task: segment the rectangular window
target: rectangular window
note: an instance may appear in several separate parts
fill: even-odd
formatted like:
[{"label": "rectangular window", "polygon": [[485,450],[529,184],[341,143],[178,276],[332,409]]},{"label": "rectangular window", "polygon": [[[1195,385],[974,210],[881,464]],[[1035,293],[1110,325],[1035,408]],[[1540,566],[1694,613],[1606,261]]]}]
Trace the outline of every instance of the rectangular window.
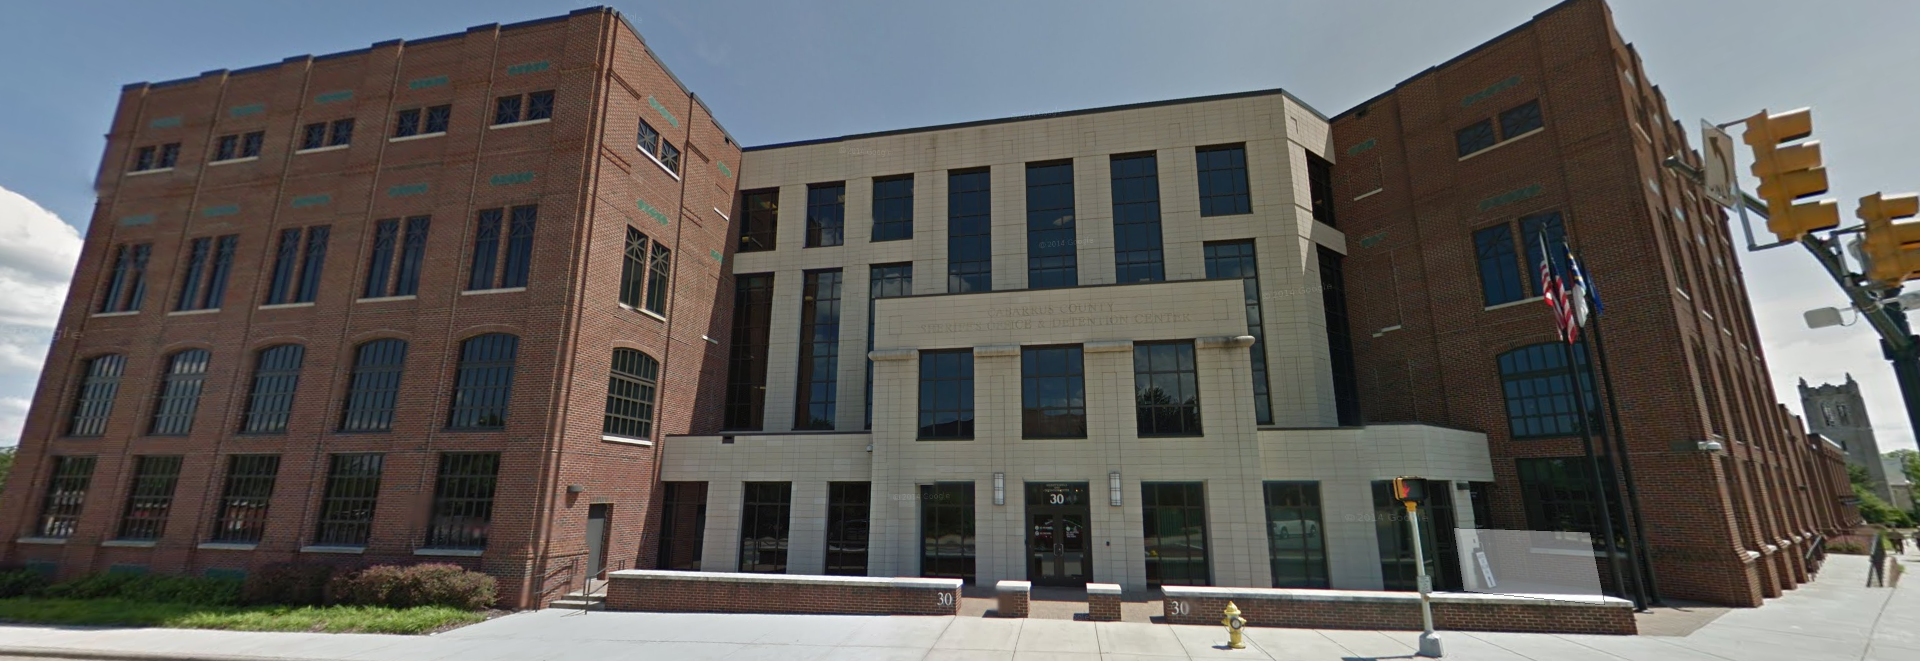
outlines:
[{"label": "rectangular window", "polygon": [[96,459],[92,456],[55,456],[52,462],[51,470],[34,535],[38,537],[64,539],[71,537],[77,528]]},{"label": "rectangular window", "polygon": [[736,252],[740,253],[772,250],[775,248],[779,193],[777,189],[743,192],[743,206],[746,213]]},{"label": "rectangular window", "polygon": [[742,274],[735,277],[735,290],[723,429],[749,431],[762,429],[770,344],[770,321],[772,310],[774,274]]},{"label": "rectangular window", "polygon": [[868,564],[868,541],[871,495],[870,482],[830,482],[827,514],[825,575],[866,576]]},{"label": "rectangular window", "polygon": [[148,435],[183,436],[189,434],[200,397],[204,390],[210,353],[203,349],[188,349],[176,353],[169,357],[154,404]]},{"label": "rectangular window", "polygon": [[256,131],[248,133],[242,136],[240,157],[245,158],[257,157],[259,155],[263,145],[264,136],[263,132]]},{"label": "rectangular window", "polygon": [[661,134],[643,119],[639,121],[637,140],[637,147],[648,155],[657,157]]},{"label": "rectangular window", "polygon": [[[911,263],[875,265],[870,267],[868,307],[866,341],[869,354],[874,348],[874,338],[876,301],[881,298],[910,296],[912,292],[912,281],[913,271]],[[865,402],[864,429],[872,429],[873,401],[873,361],[869,358],[865,361]]]},{"label": "rectangular window", "polygon": [[[1517,459],[1516,464],[1527,525],[1529,530],[1583,533],[1590,534],[1596,550],[1604,549],[1605,541],[1599,514],[1599,499],[1594,497],[1594,488],[1590,463],[1583,457]],[[1601,462],[1601,479],[1609,502],[1616,502],[1618,496],[1610,465]],[[1623,534],[1626,529],[1620,507],[1611,507],[1617,546],[1625,547]]]},{"label": "rectangular window", "polygon": [[1201,211],[1202,217],[1251,213],[1250,197],[1244,144],[1229,145],[1197,148],[1196,153]]},{"label": "rectangular window", "polygon": [[131,170],[135,172],[171,169],[176,165],[180,143],[169,143],[162,145],[141,147],[135,151],[135,162]]},{"label": "rectangular window", "polygon": [[191,239],[189,258],[176,304],[176,310],[220,309],[237,242],[238,235]]},{"label": "rectangular window", "polygon": [[1322,246],[1316,246],[1320,272],[1323,309],[1326,324],[1328,347],[1338,423],[1343,426],[1357,426],[1361,424],[1361,412],[1357,389],[1356,365],[1352,348],[1344,288],[1343,255]]},{"label": "rectangular window", "polygon": [[1318,482],[1276,482],[1264,482],[1265,504],[1272,584],[1276,588],[1311,588],[1324,589],[1330,587],[1325,542],[1322,532],[1323,516]]},{"label": "rectangular window", "polygon": [[1145,572],[1150,588],[1171,585],[1211,585],[1207,543],[1204,486],[1201,482],[1142,482],[1142,512],[1146,555]]},{"label": "rectangular window", "polygon": [[234,455],[229,458],[225,482],[209,540],[218,543],[257,543],[263,538],[268,519],[270,501],[274,488],[280,463],[279,455]]},{"label": "rectangular window", "polygon": [[670,143],[662,140],[659,158],[660,162],[669,172],[678,176],[681,156],[680,150],[675,147]]},{"label": "rectangular window", "polygon": [[305,150],[324,148],[327,131],[325,122],[307,124],[303,128],[300,149]]},{"label": "rectangular window", "polygon": [[166,456],[135,456],[135,471],[116,539],[129,540],[157,540],[163,535],[183,460],[182,455]]},{"label": "rectangular window", "polygon": [[1257,424],[1273,424],[1269,395],[1261,300],[1254,241],[1247,240],[1230,242],[1208,243],[1204,246],[1206,275],[1207,279],[1242,279],[1249,335],[1255,338],[1255,342],[1250,349],[1256,419]]},{"label": "rectangular window", "polygon": [[1137,431],[1140,437],[1167,436],[1198,436],[1202,434],[1194,349],[1191,341],[1174,342],[1135,342],[1133,354],[1136,400]]},{"label": "rectangular window", "polygon": [[210,162],[217,162],[245,158],[258,157],[263,143],[264,133],[256,131],[244,134],[237,134],[222,136],[217,139],[215,153]]},{"label": "rectangular window", "polygon": [[171,169],[176,165],[180,147],[180,143],[169,143],[161,146],[155,164],[155,169]]},{"label": "rectangular window", "polygon": [[829,430],[835,429],[837,390],[838,353],[842,272],[835,270],[805,272],[801,315],[799,369],[794,426],[796,430],[812,429]]},{"label": "rectangular window", "polygon": [[355,121],[350,118],[333,121],[330,126],[327,122],[310,123],[303,127],[300,150],[318,149],[330,146],[342,146],[350,144]]},{"label": "rectangular window", "polygon": [[104,313],[138,311],[144,298],[146,270],[152,247],[150,243],[136,244],[121,244],[115,248],[115,255],[111,274],[98,311]]},{"label": "rectangular window", "polygon": [[286,431],[304,357],[304,346],[296,344],[281,344],[261,350],[256,354],[255,369],[248,395],[247,406],[240,429],[242,433],[257,434],[282,433]]},{"label": "rectangular window", "polygon": [[984,292],[992,290],[991,203],[990,196],[990,174],[987,168],[949,172],[948,229],[948,293]]},{"label": "rectangular window", "polygon": [[500,459],[499,453],[442,453],[427,535],[424,547],[434,549],[486,549]]},{"label": "rectangular window", "polygon": [[741,525],[741,546],[738,571],[752,573],[786,573],[792,482],[745,482]]},{"label": "rectangular window", "polygon": [[680,155],[680,150],[665,140],[660,133],[644,120],[640,120],[638,129],[637,146],[640,150],[652,158],[676,177],[679,175]]},{"label": "rectangular window", "polygon": [[[381,298],[385,296],[415,296],[420,289],[420,266],[426,257],[426,234],[433,220],[423,214],[407,218],[407,232],[404,239],[399,232],[399,219],[387,219],[375,222],[372,237],[372,258],[367,260],[367,286],[361,290],[361,298]],[[399,260],[396,268],[396,247]]]},{"label": "rectangular window", "polygon": [[1491,147],[1497,142],[1491,120],[1482,120],[1469,126],[1456,131],[1456,139],[1457,155],[1463,157]]},{"label": "rectangular window", "polygon": [[919,485],[921,506],[920,517],[921,556],[920,561],[920,577],[958,578],[971,584],[976,578],[976,520],[973,482],[937,482]]},{"label": "rectangular window", "polygon": [[552,118],[554,95],[553,91],[542,91],[523,95],[506,96],[497,98],[493,125],[501,125]]},{"label": "rectangular window", "polygon": [[[1566,437],[1580,433],[1579,416],[1572,395],[1573,390],[1566,366],[1566,347],[1563,343],[1551,342],[1518,348],[1499,355],[1497,359],[1511,436],[1516,439]],[[1590,421],[1596,430],[1600,428],[1601,419],[1590,367],[1583,342],[1575,345],[1574,353]]]},{"label": "rectangular window", "polygon": [[648,269],[649,241],[647,237],[634,227],[627,227],[619,297],[620,303],[633,308],[642,307],[645,290],[644,285]]},{"label": "rectangular window", "polygon": [[157,148],[152,146],[141,147],[136,150],[135,162],[132,171],[138,172],[153,169]]},{"label": "rectangular window", "polygon": [[340,431],[345,432],[381,432],[390,431],[404,368],[408,345],[404,340],[387,338],[366,342],[356,348],[354,365],[349,381],[349,389],[343,410]]},{"label": "rectangular window", "polygon": [[314,546],[365,546],[369,540],[381,479],[383,454],[334,454],[329,457],[329,467],[320,508]]},{"label": "rectangular window", "polygon": [[1524,299],[1526,294],[1522,291],[1517,259],[1510,224],[1503,223],[1474,232],[1473,237],[1485,305],[1489,307]]},{"label": "rectangular window", "polygon": [[451,105],[440,105],[421,109],[404,110],[397,112],[394,137],[405,137],[419,135],[429,135],[447,132],[451,114]]},{"label": "rectangular window", "polygon": [[1072,161],[1038,164],[1028,164],[1026,168],[1028,261],[1029,267],[1028,288],[1035,289],[1077,286],[1077,245],[1074,202]]},{"label": "rectangular window", "polygon": [[845,187],[843,181],[829,184],[813,184],[808,187],[808,206],[806,220],[806,247],[819,247],[838,246],[843,244]]},{"label": "rectangular window", "polygon": [[1156,154],[1151,153],[1133,155],[1113,156],[1110,161],[1114,231],[1114,247],[1117,283],[1158,282],[1165,280]]},{"label": "rectangular window", "polygon": [[1510,139],[1526,133],[1543,127],[1544,121],[1538,100],[1533,100],[1508,110],[1501,113],[1499,117],[1503,139]]},{"label": "rectangular window", "polygon": [[520,122],[523,97],[516,95],[497,98],[495,114],[493,125],[501,125]]},{"label": "rectangular window", "polygon": [[912,239],[913,231],[913,175],[900,176],[874,179],[872,204],[873,226],[872,242]]},{"label": "rectangular window", "polygon": [[350,144],[355,123],[354,119],[350,118],[331,122],[328,140],[328,146],[341,146]]},{"label": "rectangular window", "polygon": [[[1550,258],[1553,272],[1563,276],[1567,273],[1564,252],[1561,247],[1566,244],[1565,228],[1560,212],[1550,211],[1526,216],[1520,219],[1521,235],[1527,260],[1527,273],[1534,292],[1538,295],[1542,290],[1540,275],[1542,258]],[[1542,254],[1543,244],[1548,254]]]},{"label": "rectangular window", "polygon": [[[525,287],[528,281],[537,210],[537,205],[527,205],[503,209],[488,209],[480,211],[474,241],[467,289],[471,291]],[[507,232],[504,262],[500,258],[501,232]]]},{"label": "rectangular window", "polygon": [[1312,218],[1331,227],[1337,227],[1335,216],[1335,208],[1333,203],[1332,164],[1310,150],[1306,155]]},{"label": "rectangular window", "polygon": [[[1391,591],[1417,591],[1417,572],[1407,515],[1402,503],[1393,498],[1391,480],[1374,480],[1371,485],[1375,512],[1376,541],[1381,561],[1383,589]],[[1418,513],[1421,536],[1421,549],[1427,574],[1434,578],[1435,588],[1444,585],[1439,562],[1440,555],[1436,535],[1453,531],[1439,531],[1432,518],[1433,507],[1420,507]],[[1446,483],[1429,482],[1426,491],[1430,498],[1447,497],[1444,492],[1436,494],[1435,488]]]},{"label": "rectangular window", "polygon": [[1086,438],[1086,410],[1082,346],[1022,347],[1023,438]]},{"label": "rectangular window", "polygon": [[73,437],[97,437],[103,435],[110,417],[119,382],[124,370],[126,360],[124,355],[109,354],[95,357],[87,361],[82,382],[76,394],[67,435]]},{"label": "rectangular window", "polygon": [[658,568],[668,570],[701,571],[708,482],[663,482],[663,508],[659,538]]},{"label": "rectangular window", "polygon": [[670,277],[671,253],[670,249],[658,242],[653,242],[649,262],[649,279],[646,292],[645,309],[664,316],[667,310]]},{"label": "rectangular window", "polygon": [[974,435],[974,390],[973,355],[971,349],[938,351],[921,351],[919,358],[919,402],[918,439],[972,439]]},{"label": "rectangular window", "polygon": [[315,226],[307,228],[289,228],[281,231],[265,305],[312,302],[317,294],[330,230],[330,226]]}]

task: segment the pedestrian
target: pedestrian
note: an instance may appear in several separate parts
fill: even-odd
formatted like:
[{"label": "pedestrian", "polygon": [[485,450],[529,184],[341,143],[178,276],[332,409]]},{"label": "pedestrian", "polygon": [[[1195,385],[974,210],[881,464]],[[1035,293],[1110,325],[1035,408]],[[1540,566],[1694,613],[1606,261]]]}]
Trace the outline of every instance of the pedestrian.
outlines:
[{"label": "pedestrian", "polygon": [[1884,567],[1887,557],[1886,541],[1880,535],[1876,535],[1871,542],[1873,547],[1870,556],[1870,573],[1865,587],[1872,587],[1877,584],[1881,587],[1885,587],[1884,578]]},{"label": "pedestrian", "polygon": [[1888,533],[1893,545],[1893,550],[1895,554],[1904,554],[1904,549],[1906,536],[1897,529],[1893,529]]}]

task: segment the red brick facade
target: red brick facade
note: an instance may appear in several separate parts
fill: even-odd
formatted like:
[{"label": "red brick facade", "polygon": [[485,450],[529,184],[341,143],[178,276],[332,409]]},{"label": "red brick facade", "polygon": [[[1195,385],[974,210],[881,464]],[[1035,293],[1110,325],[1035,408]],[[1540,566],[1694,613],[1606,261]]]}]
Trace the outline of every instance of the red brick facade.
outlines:
[{"label": "red brick facade", "polygon": [[[165,573],[243,568],[291,558],[353,563],[417,560],[442,452],[499,452],[501,459],[485,553],[457,560],[500,577],[505,606],[535,606],[580,583],[588,506],[610,504],[609,565],[644,563],[639,530],[653,504],[654,447],[600,439],[613,348],[640,349],[662,363],[655,437],[717,428],[717,382],[726,340],[728,226],[738,149],[696,98],[678,84],[618,13],[597,9],[509,26],[487,25],[424,40],[383,42],[366,49],[124,88],[98,178],[99,199],[68,300],[26,424],[15,475],[0,498],[0,559],[10,563],[55,563],[63,576],[130,564]],[[370,539],[358,555],[302,553],[313,537],[329,453],[385,453]],[[510,407],[501,431],[448,431],[449,394],[462,340],[491,331],[519,336]],[[281,458],[264,537],[251,550],[205,549],[230,454],[278,454]],[[538,204],[527,287],[475,295],[465,292],[479,209]],[[391,432],[338,433],[354,347],[379,337],[404,339],[409,345]],[[377,218],[432,217],[416,296],[360,302]],[[131,466],[139,455],[185,455],[163,534],[148,548],[111,547],[128,495]],[[305,346],[288,428],[280,434],[238,434],[258,349],[287,342]],[[331,226],[318,294],[310,305],[262,308],[280,230],[319,225]],[[167,356],[190,347],[213,352],[190,435],[162,437],[145,434]],[[190,238],[239,235],[223,309],[203,314],[172,315]],[[628,226],[674,250],[665,318],[624,308],[616,302]],[[52,455],[97,456],[76,529],[61,543],[14,543],[36,535]],[[127,357],[105,435],[68,437],[67,424],[87,359],[113,352]],[[144,300],[137,315],[94,316],[118,244],[153,245]],[[551,121],[493,127],[495,98],[547,90],[556,98]],[[445,136],[392,141],[397,111],[445,104],[453,108]],[[295,154],[303,125],[349,118],[356,124],[349,147]],[[681,151],[681,176],[670,175],[635,148],[637,120],[642,116]],[[219,135],[265,132],[257,160],[210,163]],[[179,163],[170,171],[128,176],[138,147],[179,142]]]},{"label": "red brick facade", "polygon": [[[1487,432],[1496,473],[1491,506],[1494,528],[1527,528],[1516,468],[1517,458],[1582,456],[1579,437],[1514,439],[1502,394],[1498,357],[1519,347],[1556,341],[1549,313],[1538,300],[1489,306],[1483,297],[1474,232],[1506,223],[1521,237],[1520,218],[1557,211],[1607,306],[1601,322],[1618,405],[1661,595],[1749,607],[1806,579],[1800,556],[1811,534],[1836,530],[1852,516],[1831,494],[1845,479],[1827,449],[1776,403],[1736,256],[1745,240],[1730,231],[1723,211],[1703,198],[1701,188],[1660,165],[1669,156],[1700,162],[1631,47],[1622,41],[1602,0],[1568,0],[1492,41],[1333,118],[1337,220],[1348,238],[1347,287],[1365,416],[1370,423],[1416,421]],[[1506,137],[1491,148],[1461,156],[1455,133],[1536,99],[1545,127]],[[1520,277],[1532,296],[1531,277],[1522,251]]]}]

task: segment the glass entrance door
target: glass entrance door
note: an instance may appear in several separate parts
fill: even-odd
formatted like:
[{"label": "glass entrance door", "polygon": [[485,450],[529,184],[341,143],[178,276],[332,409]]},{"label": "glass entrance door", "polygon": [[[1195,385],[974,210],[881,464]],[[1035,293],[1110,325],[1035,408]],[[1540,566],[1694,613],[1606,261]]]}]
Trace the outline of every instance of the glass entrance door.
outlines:
[{"label": "glass entrance door", "polygon": [[1037,585],[1066,586],[1084,586],[1091,578],[1091,553],[1089,543],[1089,527],[1090,513],[1087,501],[1088,484],[1084,482],[1074,483],[1031,483],[1027,484],[1028,554],[1028,579]]}]

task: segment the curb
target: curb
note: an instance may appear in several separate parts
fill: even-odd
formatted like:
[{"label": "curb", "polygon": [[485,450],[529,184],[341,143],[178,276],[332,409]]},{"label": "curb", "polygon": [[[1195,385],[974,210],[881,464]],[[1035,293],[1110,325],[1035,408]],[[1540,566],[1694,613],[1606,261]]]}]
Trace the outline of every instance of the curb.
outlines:
[{"label": "curb", "polygon": [[13,646],[0,645],[0,657],[50,658],[101,661],[307,661],[296,657],[223,655],[219,654],[149,652]]}]

